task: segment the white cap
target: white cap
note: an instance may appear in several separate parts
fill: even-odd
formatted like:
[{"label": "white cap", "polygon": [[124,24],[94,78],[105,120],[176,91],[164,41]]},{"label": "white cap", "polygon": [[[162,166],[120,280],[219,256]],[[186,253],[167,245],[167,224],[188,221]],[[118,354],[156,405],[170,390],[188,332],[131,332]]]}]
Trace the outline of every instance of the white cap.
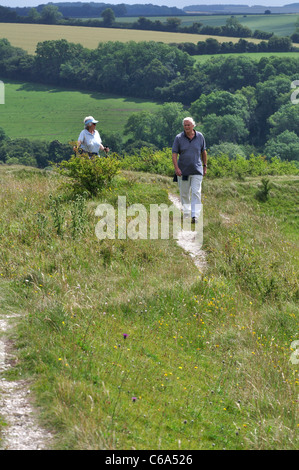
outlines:
[{"label": "white cap", "polygon": [[99,122],[99,121],[96,120],[92,117],[94,116],[87,116],[84,120],[84,122],[85,126],[89,124],[93,123],[95,124]]}]

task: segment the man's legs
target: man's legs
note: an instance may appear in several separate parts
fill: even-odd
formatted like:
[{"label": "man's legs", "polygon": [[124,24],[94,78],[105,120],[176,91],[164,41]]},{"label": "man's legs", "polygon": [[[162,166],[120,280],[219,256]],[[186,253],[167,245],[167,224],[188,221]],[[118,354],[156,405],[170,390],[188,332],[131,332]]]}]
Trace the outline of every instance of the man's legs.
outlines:
[{"label": "man's legs", "polygon": [[178,176],[178,187],[179,185],[181,203],[183,207],[183,217],[186,218],[191,216],[191,204],[190,200],[191,190],[191,180],[189,176],[188,180],[183,180],[182,177]]},{"label": "man's legs", "polygon": [[196,219],[198,221],[199,217],[201,209],[201,188],[203,176],[201,175],[191,175],[189,177],[191,189],[191,217]]}]

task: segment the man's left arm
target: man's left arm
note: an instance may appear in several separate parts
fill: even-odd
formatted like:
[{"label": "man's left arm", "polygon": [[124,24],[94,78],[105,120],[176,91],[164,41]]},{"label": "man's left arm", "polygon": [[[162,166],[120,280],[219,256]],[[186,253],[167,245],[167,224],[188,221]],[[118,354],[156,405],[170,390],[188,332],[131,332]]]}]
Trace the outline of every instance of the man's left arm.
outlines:
[{"label": "man's left arm", "polygon": [[203,175],[206,175],[207,169],[207,154],[206,150],[203,150],[201,154],[202,158],[203,170]]}]

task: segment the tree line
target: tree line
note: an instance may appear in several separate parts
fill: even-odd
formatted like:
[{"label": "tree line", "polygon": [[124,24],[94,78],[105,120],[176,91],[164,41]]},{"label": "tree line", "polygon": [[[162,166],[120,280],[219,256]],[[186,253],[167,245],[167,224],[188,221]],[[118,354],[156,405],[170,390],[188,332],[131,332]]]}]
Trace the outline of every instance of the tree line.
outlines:
[{"label": "tree line", "polygon": [[221,42],[221,43],[214,38],[208,38],[204,41],[198,41],[197,44],[188,42],[186,43],[178,43],[174,44],[181,50],[186,52],[191,55],[205,55],[235,53],[242,53],[246,52],[250,53],[261,52],[286,52],[295,51],[295,49],[292,45],[292,40],[288,37],[281,37],[273,36],[267,41],[262,40],[260,43],[254,43],[250,41],[240,38],[238,42],[234,43],[232,41],[226,42]]},{"label": "tree line", "polygon": [[[0,60],[1,80],[7,78],[63,86],[67,83],[70,88],[155,100],[164,103],[155,115],[146,112],[133,114],[126,123],[124,136],[104,136],[109,146],[120,153],[147,146],[159,149],[171,146],[175,134],[181,130],[181,118],[188,113],[199,123],[199,129],[205,134],[210,150],[216,153],[227,149],[231,155],[242,154],[245,158],[253,152],[264,153],[269,157],[276,156],[289,161],[299,161],[299,120],[298,105],[291,102],[292,84],[299,80],[299,58],[266,56],[258,61],[245,56],[216,56],[202,63],[196,63],[194,58],[177,47],[155,42],[127,43],[113,42],[101,43],[93,50],[62,40],[39,42],[34,56],[12,46],[5,38],[0,43]],[[0,159],[5,162],[8,157],[0,153]]]},{"label": "tree line", "polygon": [[56,140],[49,143],[42,141],[32,141],[26,138],[21,138],[9,139],[1,127],[0,129],[0,164],[5,162],[7,164],[19,164],[41,168],[45,168],[51,164],[51,162],[55,163],[65,159],[69,159],[73,152],[70,145],[62,143]]},{"label": "tree line", "polygon": [[[36,11],[40,14],[44,7],[45,6],[52,5],[56,7],[61,14],[66,18],[99,18],[104,10],[110,7],[116,16],[119,17],[131,16],[136,17],[143,15],[144,16],[172,16],[176,15],[181,16],[186,14],[183,10],[176,7],[161,6],[150,4],[126,4],[122,3],[118,4],[114,4],[98,2],[63,2],[53,3],[51,2],[46,5],[42,4],[35,7]],[[31,7],[15,7],[14,9],[19,16],[26,16],[31,12]]]}]

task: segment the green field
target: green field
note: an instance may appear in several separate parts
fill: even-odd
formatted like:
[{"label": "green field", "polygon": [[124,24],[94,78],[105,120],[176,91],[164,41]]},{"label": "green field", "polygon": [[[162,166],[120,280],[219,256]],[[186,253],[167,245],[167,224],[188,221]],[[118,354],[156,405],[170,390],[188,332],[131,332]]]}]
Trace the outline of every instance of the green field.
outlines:
[{"label": "green field", "polygon": [[[294,33],[295,29],[295,23],[299,16],[295,14],[293,15],[291,14],[287,15],[283,14],[281,15],[235,15],[235,16],[241,24],[250,28],[254,32],[256,29],[267,32],[272,32],[278,36],[288,36]],[[225,25],[226,19],[231,17],[230,15],[226,16],[201,17],[200,20],[204,25],[219,26]]]},{"label": "green field", "polygon": [[99,122],[98,127],[99,131],[110,132],[115,131],[121,133],[130,114],[143,110],[150,111],[155,111],[159,105],[157,103],[131,98],[125,98],[98,93],[74,91],[68,89],[48,86],[39,84],[5,81],[5,104],[0,106],[0,126],[10,138],[16,138],[27,137],[32,140],[37,139],[47,141],[58,140],[65,142],[76,140],[83,127],[83,120],[86,115],[93,115]]},{"label": "green field", "polygon": [[[43,41],[50,40],[65,39],[70,42],[83,44],[83,46],[91,49],[96,48],[100,42],[115,41],[125,42],[132,41],[140,42],[143,41],[153,41],[167,43],[176,43],[189,42],[197,44],[198,41],[203,41],[208,37],[213,37],[220,42],[228,42],[226,41],[238,42],[239,38],[232,38],[216,36],[193,34],[147,31],[123,29],[85,27],[70,26],[50,25],[28,24],[22,24],[0,23],[0,38],[7,38],[13,46],[20,47],[34,55],[37,43]],[[253,42],[257,43],[261,40],[253,39],[249,39]]]},{"label": "green field", "polygon": [[[272,32],[278,36],[287,36],[292,34],[295,30],[295,23],[299,15],[294,14],[263,15],[234,15],[242,25],[247,26],[254,32],[256,29],[267,32]],[[231,15],[190,15],[179,17],[182,26],[189,26],[196,22],[202,23],[203,25],[216,26],[221,26],[225,25],[227,19],[231,17]],[[116,20],[120,22],[126,22],[130,23],[135,21],[138,19],[131,17],[126,18],[117,18]],[[158,20],[165,23],[168,17],[147,17],[152,21]]]}]

